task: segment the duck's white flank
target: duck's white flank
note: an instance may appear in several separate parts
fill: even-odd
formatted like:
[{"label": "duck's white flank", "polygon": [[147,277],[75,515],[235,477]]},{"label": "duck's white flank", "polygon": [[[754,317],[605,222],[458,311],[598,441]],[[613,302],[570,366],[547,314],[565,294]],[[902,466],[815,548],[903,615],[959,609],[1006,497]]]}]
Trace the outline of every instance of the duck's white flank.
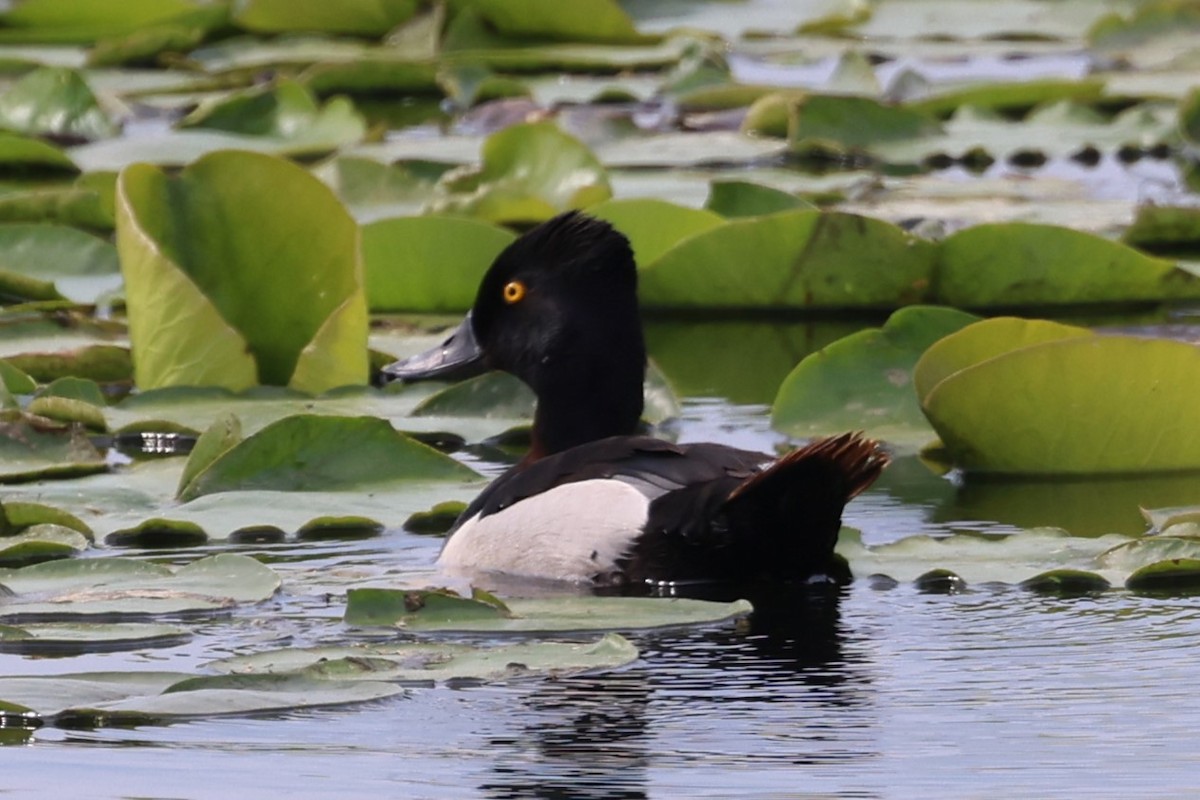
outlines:
[{"label": "duck's white flank", "polygon": [[596,576],[611,572],[641,531],[648,514],[649,498],[635,487],[619,480],[593,479],[566,484],[523,500],[485,518],[473,517],[462,524],[447,542],[438,562],[447,571],[462,574],[490,572],[567,581],[588,581]]}]

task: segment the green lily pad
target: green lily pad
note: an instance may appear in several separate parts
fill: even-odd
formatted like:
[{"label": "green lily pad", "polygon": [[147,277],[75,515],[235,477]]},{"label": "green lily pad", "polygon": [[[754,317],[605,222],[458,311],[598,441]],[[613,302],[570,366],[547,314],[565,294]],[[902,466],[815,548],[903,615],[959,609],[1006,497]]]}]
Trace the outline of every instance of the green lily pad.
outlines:
[{"label": "green lily pad", "polygon": [[1141,204],[1132,223],[1125,231],[1122,237],[1124,243],[1142,250],[1160,253],[1185,253],[1192,254],[1200,252],[1200,208]]},{"label": "green lily pad", "polygon": [[[10,170],[23,170],[73,174],[80,171],[73,159],[54,145],[36,139],[0,131],[0,164]],[[13,218],[10,210],[5,218]]]},{"label": "green lily pad", "polygon": [[[355,225],[332,193],[303,169],[278,159],[244,152],[226,152],[206,156],[173,178],[145,164],[123,170],[119,181],[118,248],[125,277],[130,332],[138,386],[145,388],[179,385],[215,385],[239,390],[258,383],[285,385],[315,393],[340,385],[364,383],[367,371],[366,335],[367,315]],[[280,303],[280,297],[305,297],[305,303]]]},{"label": "green lily pad", "polygon": [[235,5],[233,16],[234,23],[247,30],[263,33],[305,32],[310,31],[371,37],[383,35],[412,16],[417,8],[416,0],[350,0],[333,4],[318,0],[246,0]]},{"label": "green lily pad", "polygon": [[224,452],[194,478],[180,493],[180,498],[186,500],[217,492],[252,489],[300,491],[313,490],[358,490],[365,486],[403,479],[464,481],[477,477],[473,471],[454,460],[394,430],[386,421],[371,417],[343,417],[312,415],[295,415],[275,422]]},{"label": "green lily pad", "polygon": [[366,132],[366,122],[347,98],[334,98],[322,105],[309,88],[292,80],[279,80],[272,85],[250,88],[239,92],[217,96],[202,104],[179,123],[181,127],[209,129],[253,136],[261,136],[304,143],[316,149],[332,149],[361,140]]},{"label": "green lily pad", "polygon": [[192,10],[129,32],[121,32],[99,39],[88,53],[87,64],[92,67],[132,65],[154,62],[165,55],[186,53],[199,45],[215,31],[228,24],[228,8],[220,4],[209,5],[193,6]]},{"label": "green lily pad", "polygon": [[189,0],[24,0],[0,16],[6,27],[0,40],[55,42],[91,42],[101,37],[119,35],[195,10],[195,4]]},{"label": "green lily pad", "polygon": [[19,530],[38,525],[48,524],[69,529],[81,534],[90,542],[94,539],[93,531],[89,526],[77,517],[61,509],[39,503],[7,500],[1,506],[3,515],[14,529]]},{"label": "green lily pad", "polygon": [[0,126],[20,134],[88,140],[111,137],[117,133],[117,128],[102,109],[83,76],[75,70],[56,67],[43,67],[29,73],[0,95]]},{"label": "green lily pad", "polygon": [[971,318],[973,323],[954,331],[948,331],[944,337],[928,346],[913,369],[913,383],[918,399],[923,403],[931,391],[944,379],[965,368],[1010,351],[1046,342],[1075,337],[1093,335],[1089,329],[1043,320],[1030,320],[1013,317],[997,317],[981,321]]},{"label": "green lily pad", "polygon": [[614,630],[631,631],[720,622],[744,616],[753,609],[746,600],[722,603],[676,598],[591,597],[560,597],[549,599],[513,599],[502,603],[489,596],[479,599],[460,598],[443,590],[419,591],[367,588],[350,590],[345,619],[350,625],[371,626],[395,625],[407,630],[512,633]]},{"label": "green lily pad", "polygon": [[0,280],[11,286],[13,279],[27,281],[29,290],[23,297],[36,300],[69,298],[78,302],[93,302],[102,294],[121,286],[116,250],[110,243],[77,229],[59,225],[9,223],[0,225]]},{"label": "green lily pad", "polygon": [[496,257],[515,237],[509,231],[482,221],[451,217],[425,216],[381,220],[364,226],[362,232],[362,246],[368,300],[372,310],[405,310],[427,312],[464,312],[472,306],[483,274]]},{"label": "green lily pad", "polygon": [[260,602],[271,597],[280,587],[280,576],[250,557],[234,554],[221,554],[200,559],[176,570],[117,558],[52,561],[18,569],[0,569],[0,583],[16,593],[0,610],[0,618],[22,621],[52,618],[70,620],[103,617],[137,617],[225,611],[240,603]]},{"label": "green lily pad", "polygon": [[1112,586],[1108,581],[1095,573],[1084,570],[1068,569],[1057,569],[1038,574],[1021,582],[1022,588],[1041,594],[1064,595],[1079,595],[1105,591]]},{"label": "green lily pad", "polygon": [[132,380],[133,367],[129,348],[117,345],[97,344],[75,349],[46,353],[21,353],[5,356],[5,362],[22,371],[36,381],[44,383],[71,377],[83,378],[102,383],[116,383]]},{"label": "green lily pad", "polygon": [[890,224],[857,215],[803,210],[735,220],[686,239],[640,272],[640,292],[644,306],[656,308],[763,309],[770,308],[887,308],[919,301],[928,294],[935,248]]},{"label": "green lily pad", "polygon": [[73,556],[85,551],[90,545],[90,539],[77,531],[67,527],[49,523],[41,523],[25,527],[20,533],[0,537],[0,565],[17,566]]},{"label": "green lily pad", "polygon": [[535,403],[535,397],[531,389],[510,373],[492,371],[454,384],[438,391],[419,402],[411,413],[415,416],[456,417],[486,417],[508,419],[532,419]]},{"label": "green lily pad", "polygon": [[1200,429],[1178,414],[1192,391],[1200,390],[1200,348],[1183,342],[1120,336],[1076,336],[1015,349],[960,369],[937,383],[924,398],[923,409],[956,464],[968,470],[1028,475],[1168,472],[1200,468]]},{"label": "green lily pad", "polygon": [[209,468],[212,464],[244,439],[241,423],[238,417],[231,413],[226,413],[217,418],[201,435],[190,453],[180,477],[176,493],[181,496],[185,489],[203,472]]},{"label": "green lily pad", "polygon": [[59,656],[176,646],[187,643],[193,637],[187,629],[165,624],[128,622],[124,623],[47,623],[16,626],[0,626],[0,652],[39,656]]},{"label": "green lily pad", "polygon": [[657,37],[641,35],[627,14],[615,0],[581,0],[566,5],[550,0],[475,0],[470,8],[502,35],[518,40],[556,40],[572,42],[594,42],[624,44],[656,41]]},{"label": "green lily pad", "polygon": [[432,211],[466,213],[494,222],[505,223],[541,222],[562,211],[593,205],[612,196],[603,165],[586,146],[551,123],[514,125],[490,136],[483,144],[480,167],[452,171],[446,174],[439,186],[444,196],[430,204]]},{"label": "green lily pad", "polygon": [[748,181],[721,180],[712,182],[710,193],[705,205],[707,209],[727,218],[758,216],[799,209],[814,209],[814,205],[791,193]]},{"label": "green lily pad", "polygon": [[32,394],[38,386],[31,376],[8,361],[0,360],[0,382],[5,390],[13,394]]},{"label": "green lily pad", "polygon": [[[0,220],[7,222],[57,222],[100,231],[111,231],[115,223],[113,182],[116,176],[108,173],[93,173],[81,176],[72,183],[21,189],[0,193]],[[0,134],[0,164],[23,164],[40,168],[49,167],[58,171],[77,173],[79,169],[70,158],[50,145],[41,142]],[[27,155],[31,161],[22,160]]]},{"label": "green lily pad", "polygon": [[722,218],[713,212],[690,208],[654,198],[628,199],[610,200],[588,208],[588,214],[607,221],[629,239],[638,265],[647,266],[654,263],[664,254],[685,239],[720,226]]},{"label": "green lily pad", "polygon": [[0,696],[21,698],[46,721],[66,728],[145,725],[181,719],[288,711],[296,709],[341,705],[381,699],[403,693],[403,687],[378,681],[346,681],[326,680],[301,673],[291,675],[193,676],[185,673],[135,672],[117,673],[69,673],[62,676],[0,677]]},{"label": "green lily pad", "polygon": [[143,521],[132,527],[115,529],[104,537],[105,544],[117,547],[139,547],[143,548],[196,546],[206,543],[209,537],[201,526],[193,522],[155,517]]},{"label": "green lily pad", "polygon": [[936,293],[940,302],[963,307],[1014,306],[1039,304],[1126,303],[1197,297],[1200,293],[1200,279],[1168,261],[1144,255],[1127,246],[1091,234],[1060,227],[1022,223],[982,224],[954,233],[940,244]]},{"label": "green lily pad", "polygon": [[1146,566],[1133,573],[1126,581],[1126,588],[1138,592],[1179,594],[1183,593],[1190,594],[1200,591],[1200,558],[1171,559]]},{"label": "green lily pad", "polygon": [[415,512],[406,519],[402,526],[405,531],[426,535],[443,535],[449,531],[462,513],[468,507],[466,503],[455,501],[442,501],[429,509]]},{"label": "green lily pad", "polygon": [[36,480],[73,478],[105,471],[107,467],[105,460],[78,426],[48,426],[29,418],[16,415],[0,421],[0,483],[18,483]]},{"label": "green lily pad", "polygon": [[924,351],[939,339],[979,319],[973,315],[950,308],[914,306],[894,312],[882,328],[864,330],[843,338],[805,358],[782,382],[772,408],[772,426],[797,437],[862,428],[874,436],[910,443],[928,439],[930,433],[913,388],[913,368]]},{"label": "green lily pad", "polygon": [[51,396],[40,396],[32,399],[26,409],[28,413],[61,423],[77,423],[92,431],[101,432],[107,431],[108,427],[102,410],[91,403],[71,398]]},{"label": "green lily pad", "polygon": [[234,674],[275,674],[300,670],[348,680],[441,681],[469,679],[492,682],[519,679],[540,675],[558,677],[585,671],[617,668],[635,660],[639,652],[629,641],[616,634],[608,634],[594,642],[520,641],[485,647],[462,643],[397,642],[360,645],[285,649],[220,660],[206,665],[213,669]]}]

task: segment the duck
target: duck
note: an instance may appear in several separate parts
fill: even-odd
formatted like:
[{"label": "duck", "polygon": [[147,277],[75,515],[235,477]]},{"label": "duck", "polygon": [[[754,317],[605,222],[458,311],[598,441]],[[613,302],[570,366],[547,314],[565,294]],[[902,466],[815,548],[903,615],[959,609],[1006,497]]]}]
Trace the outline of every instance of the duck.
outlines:
[{"label": "duck", "polygon": [[779,457],[716,443],[677,443],[639,433],[647,361],[637,289],[638,273],[630,241],[607,222],[574,210],[531,228],[501,251],[482,278],[472,309],[440,345],[382,368],[385,381],[453,380],[495,369],[511,373],[531,388],[536,398],[529,452],[476,496],[455,522],[437,560],[439,568],[451,574],[526,579],[604,587],[664,586],[706,582],[819,581],[842,575],[834,553],[845,504],[876,481],[890,458],[878,443],[856,432],[820,438]]}]

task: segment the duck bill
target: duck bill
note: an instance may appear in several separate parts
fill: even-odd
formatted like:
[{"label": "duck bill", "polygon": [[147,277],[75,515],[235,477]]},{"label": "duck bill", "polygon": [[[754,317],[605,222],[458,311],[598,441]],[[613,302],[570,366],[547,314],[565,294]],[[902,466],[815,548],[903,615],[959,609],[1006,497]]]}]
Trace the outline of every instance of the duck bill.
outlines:
[{"label": "duck bill", "polygon": [[398,381],[413,382],[423,380],[459,380],[479,375],[486,371],[482,352],[474,335],[471,315],[469,312],[462,322],[443,343],[424,352],[393,363],[383,368],[382,372],[385,382]]}]

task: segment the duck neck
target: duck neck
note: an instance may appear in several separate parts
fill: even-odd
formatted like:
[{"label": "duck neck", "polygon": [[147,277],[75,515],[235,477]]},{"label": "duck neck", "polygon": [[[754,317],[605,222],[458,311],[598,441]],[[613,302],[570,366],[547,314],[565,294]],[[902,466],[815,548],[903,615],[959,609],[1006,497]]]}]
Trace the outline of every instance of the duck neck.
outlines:
[{"label": "duck neck", "polygon": [[533,427],[533,444],[527,462],[583,444],[612,436],[633,434],[637,431],[643,408],[643,387],[645,366],[644,357],[633,362],[627,361],[624,366],[612,363],[594,364],[575,362],[555,371],[555,378],[535,387],[537,403]]}]

